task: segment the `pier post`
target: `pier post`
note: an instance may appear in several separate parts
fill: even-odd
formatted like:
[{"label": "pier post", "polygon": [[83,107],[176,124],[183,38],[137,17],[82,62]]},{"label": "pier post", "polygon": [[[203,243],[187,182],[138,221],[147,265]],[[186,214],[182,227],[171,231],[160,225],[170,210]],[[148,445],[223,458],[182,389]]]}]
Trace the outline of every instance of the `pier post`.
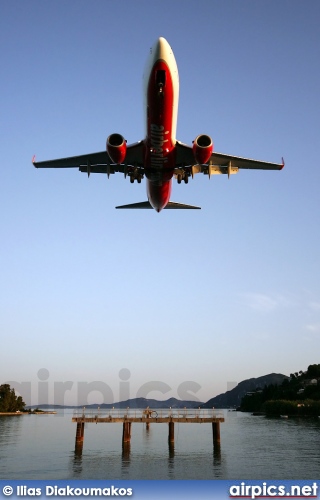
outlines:
[{"label": "pier post", "polygon": [[217,422],[212,422],[213,440],[213,444],[219,446],[220,444],[220,423],[219,421]]},{"label": "pier post", "polygon": [[174,441],[174,422],[170,421],[172,422],[169,422],[168,427],[169,425],[169,432],[168,439],[169,443],[173,443]]},{"label": "pier post", "polygon": [[82,452],[84,437],[84,422],[77,422],[76,434],[75,445],[75,450],[76,454],[81,454]]},{"label": "pier post", "polygon": [[123,428],[122,443],[130,443],[131,437],[131,422],[129,422],[125,421],[124,423],[123,421]]},{"label": "pier post", "polygon": [[83,443],[84,437],[84,422],[77,422],[76,435],[76,443]]},{"label": "pier post", "polygon": [[175,449],[174,442],[172,442],[168,441],[169,457],[169,465],[173,466],[173,461],[175,453]]}]

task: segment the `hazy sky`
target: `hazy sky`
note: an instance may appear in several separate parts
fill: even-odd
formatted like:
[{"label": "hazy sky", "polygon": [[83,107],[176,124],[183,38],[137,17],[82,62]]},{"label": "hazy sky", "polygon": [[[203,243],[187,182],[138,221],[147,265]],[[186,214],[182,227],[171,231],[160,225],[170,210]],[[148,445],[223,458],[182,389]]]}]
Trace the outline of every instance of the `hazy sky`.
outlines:
[{"label": "hazy sky", "polygon": [[[1,172],[0,320],[1,340],[0,383],[9,381],[35,404],[50,401],[72,403],[112,401],[142,395],[160,399],[189,396],[204,401],[230,388],[230,383],[274,372],[288,374],[320,361],[320,243],[319,92],[320,2],[314,1],[279,0],[113,1],[0,1],[1,90],[0,94]],[[115,211],[115,205],[146,200],[145,183],[132,185],[121,176],[84,175],[76,170],[35,170],[30,161],[35,153],[38,161],[104,150],[108,134],[119,131],[130,143],[144,138],[142,75],[149,48],[159,36],[165,36],[174,50],[180,74],[180,93],[177,138],[190,144],[199,133],[212,135],[215,151],[274,162],[287,162],[282,172],[242,171],[228,180],[226,176],[198,176],[187,185],[173,183],[172,200],[202,206],[202,211]]]}]

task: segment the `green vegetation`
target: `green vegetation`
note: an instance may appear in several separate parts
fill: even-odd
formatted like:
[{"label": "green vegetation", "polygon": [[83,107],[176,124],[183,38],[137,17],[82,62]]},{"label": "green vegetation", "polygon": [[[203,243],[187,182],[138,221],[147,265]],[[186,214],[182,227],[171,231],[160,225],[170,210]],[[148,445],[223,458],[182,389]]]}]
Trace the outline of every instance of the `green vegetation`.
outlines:
[{"label": "green vegetation", "polygon": [[275,385],[271,384],[264,387],[264,388],[248,394],[241,399],[241,411],[260,412],[264,412],[268,415],[313,415],[315,416],[320,415],[320,364],[309,365],[307,372],[300,371],[290,374],[290,378],[285,379],[280,385]]},{"label": "green vegetation", "polygon": [[6,413],[13,412],[24,411],[25,404],[21,396],[15,396],[15,390],[11,388],[9,384],[4,384],[0,386],[0,413]]},{"label": "green vegetation", "polygon": [[267,416],[277,415],[300,416],[316,416],[320,415],[320,401],[316,401],[307,399],[302,402],[298,400],[291,401],[291,400],[272,400],[265,402],[264,407]]}]

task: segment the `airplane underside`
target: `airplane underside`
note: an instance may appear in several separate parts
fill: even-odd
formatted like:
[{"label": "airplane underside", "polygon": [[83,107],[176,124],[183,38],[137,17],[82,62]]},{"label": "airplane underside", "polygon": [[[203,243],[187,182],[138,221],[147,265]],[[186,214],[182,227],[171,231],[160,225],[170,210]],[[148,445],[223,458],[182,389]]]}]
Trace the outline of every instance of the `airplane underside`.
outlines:
[{"label": "airplane underside", "polygon": [[140,183],[145,176],[148,201],[118,206],[116,208],[148,209],[152,208],[159,212],[164,209],[199,209],[200,207],[170,201],[173,178],[179,184],[188,182],[196,174],[201,173],[210,176],[224,173],[228,178],[242,169],[282,170],[284,163],[273,163],[238,157],[213,151],[213,142],[210,136],[205,134],[197,135],[191,147],[176,140],[179,88],[179,78],[177,65],[172,49],[166,40],[160,37],[150,50],[144,75],[145,118],[146,132],[143,140],[129,145],[120,133],[112,133],[107,139],[105,150],[100,152],[39,162],[33,158],[33,163],[36,168],[77,168],[89,176],[93,173],[107,174],[108,179],[111,174],[121,173],[133,183]]}]

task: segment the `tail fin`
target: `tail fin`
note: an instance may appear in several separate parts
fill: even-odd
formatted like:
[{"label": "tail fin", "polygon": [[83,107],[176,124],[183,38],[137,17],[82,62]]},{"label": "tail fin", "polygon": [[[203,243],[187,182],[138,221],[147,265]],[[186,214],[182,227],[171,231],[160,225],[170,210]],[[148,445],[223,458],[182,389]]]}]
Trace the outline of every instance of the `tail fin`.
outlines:
[{"label": "tail fin", "polygon": [[[149,202],[150,201],[146,201],[142,202],[130,204],[114,207],[117,209],[151,209],[153,208]],[[168,204],[163,208],[166,209],[201,209],[201,207],[174,202],[168,202]]]}]

